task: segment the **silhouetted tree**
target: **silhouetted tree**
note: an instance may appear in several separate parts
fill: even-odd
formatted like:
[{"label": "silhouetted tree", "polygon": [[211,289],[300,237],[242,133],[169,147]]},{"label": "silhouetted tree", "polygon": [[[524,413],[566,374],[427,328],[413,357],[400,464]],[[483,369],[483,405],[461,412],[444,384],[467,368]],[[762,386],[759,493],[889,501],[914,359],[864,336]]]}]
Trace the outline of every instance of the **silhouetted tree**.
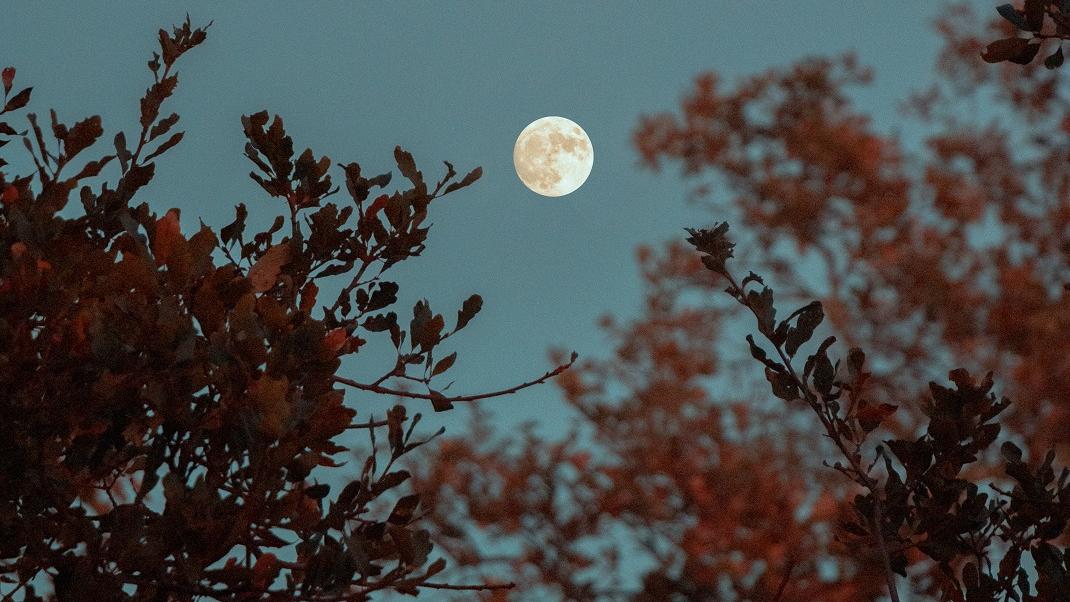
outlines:
[{"label": "silhouetted tree", "polygon": [[[0,593],[4,599],[40,600],[38,592],[62,600],[184,600],[193,599],[359,600],[386,588],[413,595],[424,589],[491,590],[510,584],[449,584],[434,580],[446,561],[435,557],[418,495],[406,492],[409,475],[396,461],[428,441],[413,434],[419,417],[396,405],[384,418],[358,420],[343,390],[421,400],[441,412],[456,403],[507,394],[558,375],[568,363],[527,384],[480,395],[446,396],[435,384],[458,357],[442,344],[470,322],[483,305],[477,294],[464,301],[451,325],[425,301],[417,302],[406,331],[393,307],[399,286],[383,277],[392,266],[424,252],[429,204],[478,180],[479,167],[459,179],[451,164],[438,182],[426,182],[410,154],[398,147],[393,154],[405,185],[390,193],[391,173],[367,177],[356,162],[339,165],[348,199],[337,204],[326,200],[342,188],[332,184],[330,160],[307,150],[297,155],[280,118],[261,111],[241,118],[253,178],[284,211],[265,232],[246,233],[247,208],[238,204],[234,222],[216,231],[205,225],[184,235],[176,208],[159,215],[135,200],[156,171],[155,160],[181,141],[178,115],[161,111],[177,84],[176,60],[206,38],[206,28],[193,28],[188,20],[171,32],[159,31],[159,50],[148,63],[154,80],[141,100],[136,135],[115,134],[110,155],[85,157],[104,134],[99,116],[67,126],[52,111],[48,129],[31,112],[27,131],[17,131],[11,118],[30,102],[30,87],[14,93],[15,68],[5,68],[0,144],[26,148],[35,168],[28,176],[0,172]],[[388,372],[370,383],[339,376],[340,357],[361,353],[366,338],[384,333],[393,343]],[[346,432],[370,434],[372,448],[355,479],[339,479],[341,439]],[[337,280],[333,300],[318,294],[323,283]],[[93,185],[116,166],[118,180]],[[82,208],[63,211],[73,196]],[[319,481],[328,475],[340,488]]]}]

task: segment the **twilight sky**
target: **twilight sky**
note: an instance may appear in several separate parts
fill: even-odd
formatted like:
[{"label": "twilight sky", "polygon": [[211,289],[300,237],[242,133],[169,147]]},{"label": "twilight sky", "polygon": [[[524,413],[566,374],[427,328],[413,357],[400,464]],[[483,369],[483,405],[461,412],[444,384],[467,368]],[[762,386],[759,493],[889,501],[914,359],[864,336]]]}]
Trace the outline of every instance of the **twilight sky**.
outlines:
[{"label": "twilight sky", "polygon": [[[0,43],[0,62],[18,67],[18,83],[35,86],[32,109],[43,114],[52,106],[67,123],[94,113],[102,115],[108,142],[119,128],[131,133],[137,122],[137,100],[152,78],[144,64],[156,44],[155,31],[183,19],[187,9],[195,25],[214,19],[208,41],[181,60],[179,92],[164,109],[181,113],[186,139],[158,164],[156,181],[140,195],[158,212],[181,207],[184,232],[195,230],[198,218],[217,228],[231,221],[237,201],[249,205],[251,227],[269,223],[282,208],[249,179],[239,116],[263,109],[282,115],[298,152],[307,146],[337,162],[357,161],[371,174],[394,169],[391,150],[398,144],[412,152],[428,180],[437,179],[445,159],[462,173],[482,164],[483,180],[432,207],[428,253],[391,271],[401,286],[399,313],[406,324],[413,301],[425,296],[450,324],[460,303],[473,291],[484,295],[484,311],[452,344],[461,357],[452,372],[455,394],[515,385],[547,370],[546,348],[560,345],[586,356],[602,355],[606,340],[594,324],[600,314],[633,315],[641,300],[633,247],[681,236],[683,227],[711,221],[684,203],[688,185],[673,168],[659,175],[640,168],[629,139],[640,115],[674,108],[697,72],[714,68],[729,81],[809,55],[853,51],[877,72],[875,83],[856,96],[884,131],[898,126],[897,102],[928,81],[938,44],[930,23],[940,4],[924,0],[751,2],[722,0],[671,3],[451,2],[180,3],[181,7],[145,2],[14,3]],[[593,140],[596,161],[584,187],[565,197],[546,199],[524,188],[512,168],[512,148],[518,132],[533,119],[556,114],[578,122]],[[504,425],[532,418],[555,432],[570,420],[551,385],[485,403]],[[431,416],[426,425],[459,431],[465,413]],[[349,374],[381,373],[362,351]],[[360,397],[349,392],[347,400],[366,416]]]}]

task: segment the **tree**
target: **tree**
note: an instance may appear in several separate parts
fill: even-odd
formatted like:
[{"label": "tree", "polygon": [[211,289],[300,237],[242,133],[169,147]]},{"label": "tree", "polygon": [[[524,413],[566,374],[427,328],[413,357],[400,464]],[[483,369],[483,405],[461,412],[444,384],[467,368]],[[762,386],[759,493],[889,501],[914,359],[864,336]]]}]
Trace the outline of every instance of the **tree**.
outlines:
[{"label": "tree", "polygon": [[[460,178],[450,163],[438,182],[426,181],[409,153],[398,147],[393,155],[405,184],[390,193],[391,173],[367,177],[357,163],[339,164],[349,199],[335,204],[330,159],[295,150],[281,118],[260,112],[241,117],[252,177],[284,211],[267,231],[246,234],[247,207],[239,204],[234,222],[217,231],[203,224],[192,234],[183,233],[177,208],[159,215],[134,199],[155,174],[156,160],[182,140],[178,115],[161,111],[179,81],[175,65],[182,55],[205,41],[207,28],[194,28],[188,20],[170,32],[159,30],[159,49],[148,63],[153,79],[142,100],[136,136],[114,135],[114,153],[85,159],[104,132],[96,115],[67,126],[52,112],[48,131],[31,112],[21,133],[10,120],[30,102],[31,87],[14,93],[15,68],[2,70],[4,93],[0,145],[21,141],[35,166],[28,176],[0,172],[0,593],[4,600],[39,600],[38,591],[59,599],[189,600],[196,598],[307,600],[364,599],[379,589],[413,594],[430,589],[496,590],[510,583],[449,584],[434,580],[446,562],[434,555],[418,495],[407,491],[408,474],[396,461],[428,441],[414,434],[420,416],[397,404],[383,419],[361,419],[345,398],[345,389],[428,402],[435,411],[449,410],[453,404],[506,394],[544,381],[568,368],[568,362],[530,382],[492,393],[449,397],[435,384],[457,359],[442,344],[472,321],[483,303],[477,294],[464,301],[451,325],[425,301],[417,302],[406,331],[393,307],[399,286],[383,278],[390,268],[425,251],[429,205],[479,180],[479,167]],[[371,336],[389,336],[396,350],[383,376],[367,384],[338,375],[341,357],[360,353]],[[344,435],[369,434],[372,446],[358,473],[335,492],[326,480],[337,482]],[[62,212],[74,195],[82,209]],[[339,291],[331,300],[318,293],[329,286]],[[101,180],[117,166],[114,184]]]},{"label": "tree", "polygon": [[[1067,98],[1054,57],[1045,65],[985,51],[987,40],[1028,34],[1052,47],[1064,36],[1062,2],[1029,2],[1021,9],[1004,7],[983,26],[965,5],[951,6],[936,25],[946,41],[933,87],[909,99],[905,109],[927,132],[919,145],[879,132],[853,104],[850,89],[868,83],[871,73],[852,56],[808,59],[725,86],[714,72],[701,74],[677,111],[642,118],[633,139],[646,166],[678,163],[711,215],[742,225],[743,235],[731,244],[721,229],[695,230],[691,239],[707,257],[705,266],[681,240],[638,252],[647,292],[642,316],[623,325],[605,320],[616,347],[609,358],[584,362],[558,380],[565,398],[582,420],[572,441],[504,437],[487,446],[460,439],[438,442],[454,459],[426,469],[419,478],[431,494],[444,548],[475,574],[494,575],[504,563],[526,589],[553,588],[570,598],[850,600],[873,599],[895,592],[952,600],[1064,599],[1069,576],[1064,543],[1067,507],[1066,438],[1068,428],[1067,329],[1067,235],[1070,231]],[[768,273],[799,311],[777,322],[772,293],[755,274],[725,284],[727,254],[738,243],[746,263]],[[737,322],[741,310],[758,323],[747,348],[763,370],[742,367]],[[816,333],[826,342],[788,368],[801,346]],[[1014,403],[993,396],[994,381],[969,375],[993,373]],[[624,561],[599,550],[599,545],[628,551]],[[852,351],[836,354],[830,334]]]}]

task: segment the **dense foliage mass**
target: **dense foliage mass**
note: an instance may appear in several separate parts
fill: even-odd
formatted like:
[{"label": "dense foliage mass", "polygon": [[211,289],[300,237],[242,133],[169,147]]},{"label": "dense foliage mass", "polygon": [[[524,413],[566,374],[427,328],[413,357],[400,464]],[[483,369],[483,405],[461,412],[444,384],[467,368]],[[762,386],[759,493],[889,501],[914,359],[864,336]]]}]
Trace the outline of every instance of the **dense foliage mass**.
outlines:
[{"label": "dense foliage mass", "polygon": [[[177,114],[161,111],[179,81],[175,66],[182,55],[206,40],[206,31],[187,22],[171,31],[159,31],[159,50],[148,63],[153,79],[142,100],[136,135],[115,134],[111,154],[86,158],[104,134],[99,116],[65,125],[53,111],[47,128],[30,112],[26,131],[18,131],[13,118],[30,102],[31,88],[14,91],[15,68],[3,69],[2,145],[26,148],[35,170],[25,177],[0,171],[0,588],[4,600],[37,600],[39,592],[63,600],[182,600],[191,598],[309,600],[362,599],[384,588],[415,595],[420,589],[493,590],[510,584],[448,584],[433,579],[444,567],[420,518],[420,497],[406,488],[409,475],[397,460],[427,441],[413,434],[419,417],[396,405],[382,420],[358,420],[343,390],[423,400],[439,412],[455,403],[505,394],[550,378],[566,366],[517,387],[481,395],[447,396],[434,385],[457,359],[442,344],[472,320],[483,304],[478,294],[464,301],[451,325],[424,300],[416,304],[407,331],[394,310],[399,286],[382,277],[392,266],[422,253],[429,232],[425,222],[431,202],[476,182],[479,168],[458,179],[451,164],[437,183],[426,182],[410,154],[397,147],[394,158],[405,183],[399,191],[376,193],[392,182],[391,173],[367,177],[356,162],[339,165],[348,199],[335,204],[330,160],[307,149],[298,155],[281,119],[262,111],[241,118],[253,178],[284,211],[265,232],[246,232],[247,207],[238,204],[234,222],[216,231],[203,224],[196,232],[183,234],[177,209],[158,215],[137,199],[156,171],[155,160],[181,141]],[[372,383],[337,376],[341,357],[359,353],[371,336],[388,336],[397,354],[383,359],[390,369]],[[372,451],[337,491],[322,481],[346,463],[339,437],[353,431],[371,434]],[[331,300],[319,294],[323,283],[339,291]],[[72,196],[82,206],[67,208]]]},{"label": "dense foliage mass", "polygon": [[[675,163],[695,184],[695,201],[716,220],[737,223],[740,240],[729,243],[724,225],[691,233],[706,265],[683,240],[638,250],[646,291],[641,316],[604,321],[615,348],[609,358],[585,361],[558,380],[564,397],[580,418],[574,438],[498,437],[485,444],[457,438],[438,442],[444,459],[418,475],[431,494],[443,548],[474,574],[514,576],[523,592],[574,599],[869,600],[885,598],[963,600],[1061,600],[1070,597],[1070,555],[1065,546],[1070,494],[1066,461],[1070,455],[1070,355],[1062,335],[1070,326],[1070,238],[1070,91],[1060,79],[1060,41],[1070,35],[1066,2],[1032,0],[979,19],[967,5],[950,5],[936,24],[945,41],[933,86],[906,100],[903,109],[921,142],[880,132],[853,101],[852,88],[868,84],[872,74],[852,56],[808,59],[728,85],[714,72],[700,74],[676,111],[642,117],[633,140],[642,159],[652,169]],[[725,263],[731,251],[778,283],[778,298],[801,307],[778,321],[772,292],[757,275],[740,276]],[[746,344],[739,329],[741,309],[757,323]],[[1003,52],[1024,47],[1029,56]]]}]

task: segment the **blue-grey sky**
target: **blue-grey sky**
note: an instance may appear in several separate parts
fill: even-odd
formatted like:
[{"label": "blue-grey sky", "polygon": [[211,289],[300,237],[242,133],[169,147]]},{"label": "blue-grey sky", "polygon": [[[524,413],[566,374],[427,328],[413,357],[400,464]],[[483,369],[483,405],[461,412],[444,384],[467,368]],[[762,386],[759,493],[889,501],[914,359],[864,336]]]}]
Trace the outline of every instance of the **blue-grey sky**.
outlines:
[{"label": "blue-grey sky", "polygon": [[[401,285],[404,320],[413,301],[424,296],[450,320],[470,292],[484,295],[484,311],[453,343],[461,358],[451,372],[457,383],[451,391],[468,392],[515,384],[547,369],[546,348],[560,345],[590,357],[607,353],[595,319],[606,311],[627,317],[639,309],[641,291],[633,247],[681,236],[683,227],[710,220],[684,204],[688,186],[673,169],[659,175],[640,168],[629,138],[640,114],[675,108],[697,72],[714,68],[730,81],[808,55],[854,51],[877,71],[875,84],[856,95],[883,130],[897,128],[897,102],[928,81],[939,44],[930,22],[941,4],[924,0],[771,2],[710,0],[702,2],[180,2],[12,2],[0,43],[0,62],[18,67],[17,83],[34,86],[33,108],[41,113],[54,106],[65,122],[100,113],[109,139],[119,127],[131,132],[137,121],[137,100],[150,79],[144,62],[155,45],[155,30],[191,15],[195,24],[214,19],[208,41],[181,60],[179,90],[168,108],[181,113],[186,139],[159,163],[156,181],[141,196],[157,211],[181,207],[184,232],[195,229],[198,217],[214,227],[230,222],[236,202],[247,202],[255,224],[269,223],[280,210],[248,177],[239,116],[263,109],[282,115],[299,151],[306,146],[339,162],[359,161],[370,174],[393,169],[392,150],[398,144],[412,152],[428,179],[437,176],[445,158],[462,172],[483,165],[483,180],[432,207],[433,226],[426,255],[397,268],[392,275]],[[595,165],[587,184],[571,195],[550,200],[523,188],[512,168],[512,146],[519,131],[532,120],[545,115],[562,115],[579,123],[594,141]],[[570,419],[550,386],[485,403],[505,424],[535,418],[554,431]],[[464,414],[430,416],[429,424],[459,431]],[[366,358],[358,358],[353,373],[371,372]],[[351,393],[348,399],[361,411],[363,400]]]}]

